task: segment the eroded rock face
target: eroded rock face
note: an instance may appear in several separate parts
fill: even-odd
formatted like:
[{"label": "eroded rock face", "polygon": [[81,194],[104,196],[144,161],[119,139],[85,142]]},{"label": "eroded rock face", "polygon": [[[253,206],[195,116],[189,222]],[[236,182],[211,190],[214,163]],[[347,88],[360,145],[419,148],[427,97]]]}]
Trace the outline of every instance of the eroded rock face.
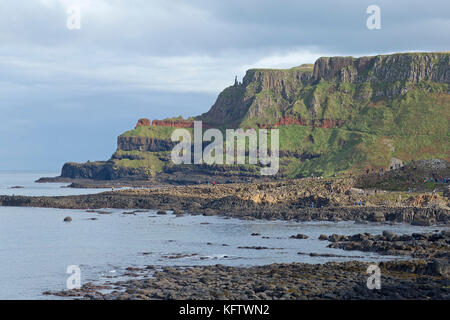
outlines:
[{"label": "eroded rock face", "polygon": [[150,120],[146,118],[143,118],[139,119],[136,125],[136,128],[143,126],[150,126],[151,124],[151,120]]},{"label": "eroded rock face", "polygon": [[273,125],[265,124],[260,124],[258,128],[280,127],[281,126],[291,125],[310,126],[320,128],[325,128],[329,129],[344,126],[342,125],[346,122],[343,120],[319,119],[311,120],[307,120],[300,118],[287,117],[283,117]]},{"label": "eroded rock face", "polygon": [[65,178],[78,179],[86,179],[109,180],[114,180],[118,179],[125,178],[132,180],[146,180],[147,178],[145,170],[138,168],[117,167],[111,162],[89,162],[84,164],[76,163],[66,163],[63,167],[61,177]]},{"label": "eroded rock face", "polygon": [[328,80],[326,81],[335,80],[343,82],[364,82],[366,81],[378,83],[383,82],[389,82],[404,81],[412,83],[417,83],[424,80],[442,83],[450,83],[450,71],[449,56],[441,53],[427,53],[425,54],[413,53],[407,54],[381,55],[370,57],[362,57],[357,59],[350,57],[323,57],[318,59],[314,66],[313,81]]},{"label": "eroded rock face", "polygon": [[183,120],[153,120],[152,125],[153,126],[163,126],[168,127],[185,128],[189,128],[194,126],[194,122],[193,121]]},{"label": "eroded rock face", "polygon": [[118,150],[127,151],[135,151],[133,150],[142,151],[154,152],[161,151],[171,151],[176,143],[172,142],[171,140],[167,140],[148,137],[144,137],[134,136],[133,137],[119,136],[117,142]]},{"label": "eroded rock face", "polygon": [[262,123],[274,120],[279,125],[293,124],[310,125],[295,115],[291,120],[284,112],[291,112],[296,102],[303,100],[312,113],[313,120],[321,124],[322,128],[332,128],[336,126],[328,121],[341,121],[334,119],[320,119],[314,112],[318,105],[317,96],[301,93],[304,88],[318,84],[323,81],[337,83],[368,84],[372,85],[383,84],[370,93],[361,92],[354,97],[364,99],[387,97],[391,98],[406,93],[411,85],[424,81],[446,84],[450,83],[450,61],[448,53],[407,53],[356,58],[350,57],[320,57],[311,68],[303,67],[281,70],[252,69],[247,71],[242,83],[237,83],[225,89],[219,96],[216,102],[209,111],[200,117],[205,121],[218,126],[224,125],[235,126],[247,118],[254,119],[261,118]]}]

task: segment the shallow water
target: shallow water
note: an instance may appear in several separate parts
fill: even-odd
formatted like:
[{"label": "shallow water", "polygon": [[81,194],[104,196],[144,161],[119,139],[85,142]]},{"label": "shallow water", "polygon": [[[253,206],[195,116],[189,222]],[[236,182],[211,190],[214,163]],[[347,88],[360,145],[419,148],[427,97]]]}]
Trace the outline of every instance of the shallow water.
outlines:
[{"label": "shallow water", "polygon": [[[124,275],[127,267],[142,267],[148,265],[197,265],[220,264],[235,266],[247,266],[286,262],[323,263],[329,261],[366,260],[374,261],[398,258],[369,253],[326,248],[328,241],[318,241],[319,234],[354,234],[364,232],[378,234],[387,229],[399,234],[406,233],[432,231],[437,227],[419,227],[402,224],[398,225],[371,224],[363,225],[350,222],[309,222],[305,223],[280,221],[246,221],[215,216],[191,216],[177,217],[173,214],[157,215],[156,211],[140,212],[133,215],[123,213],[123,209],[106,209],[110,214],[89,213],[83,210],[71,210],[39,208],[0,207],[0,299],[41,299],[43,290],[64,290],[67,277],[66,270],[69,265],[78,265],[82,273],[82,283],[90,281],[105,282],[112,276]],[[311,257],[307,255],[299,255],[298,252],[330,253],[348,256],[344,258]],[[262,246],[274,249],[264,250],[239,249],[238,246]],[[288,238],[298,233],[308,234],[309,239],[301,240]],[[191,255],[183,258],[169,258],[178,254]],[[62,222],[67,215],[73,219],[70,223]],[[258,232],[261,236],[250,236]]]},{"label": "shallow water", "polygon": [[[0,195],[10,195],[33,196],[58,196],[77,195],[98,193],[112,190],[110,189],[85,189],[65,188],[69,183],[36,183],[35,181],[42,177],[55,177],[60,175],[54,172],[28,172],[6,171],[0,171]],[[17,186],[24,187],[22,188],[12,188]]]}]

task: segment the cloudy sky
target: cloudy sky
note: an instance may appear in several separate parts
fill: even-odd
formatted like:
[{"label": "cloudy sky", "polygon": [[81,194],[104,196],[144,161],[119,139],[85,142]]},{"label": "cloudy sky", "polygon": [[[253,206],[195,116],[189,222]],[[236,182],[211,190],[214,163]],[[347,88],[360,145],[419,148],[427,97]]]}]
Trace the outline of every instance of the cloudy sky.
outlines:
[{"label": "cloudy sky", "polygon": [[[235,76],[242,78],[246,70],[253,67],[285,68],[313,62],[320,56],[348,55],[357,56],[409,51],[448,51],[450,42],[450,2],[446,0],[410,1],[320,0],[271,0],[69,0],[1,0],[0,8],[0,170],[44,170],[59,171],[64,162],[108,159],[115,149],[116,137],[121,133],[132,128],[139,117],[154,119],[180,115],[191,116],[207,111],[223,88],[232,84]],[[369,30],[366,25],[368,5],[377,4],[381,10],[381,30]],[[81,28],[70,30],[67,26],[68,8],[80,8]]]}]

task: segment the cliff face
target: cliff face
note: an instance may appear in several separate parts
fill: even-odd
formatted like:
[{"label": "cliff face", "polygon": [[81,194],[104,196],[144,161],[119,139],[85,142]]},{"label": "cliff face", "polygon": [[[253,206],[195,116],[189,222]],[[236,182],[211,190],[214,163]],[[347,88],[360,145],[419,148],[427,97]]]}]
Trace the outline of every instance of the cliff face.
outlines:
[{"label": "cliff face", "polygon": [[439,83],[450,83],[449,53],[414,53],[412,54],[404,54],[382,55],[370,57],[362,57],[357,59],[350,57],[329,57],[319,58],[314,65],[313,80],[316,82],[321,80],[359,83],[363,82],[380,83],[392,83],[397,81],[408,82],[415,85],[421,81],[431,81]]},{"label": "cliff face", "polygon": [[168,151],[172,150],[175,145],[170,139],[161,139],[149,137],[143,137],[135,136],[129,137],[123,136],[119,136],[117,140],[117,150],[128,151],[155,152],[160,151]]},{"label": "cliff face", "polygon": [[[450,52],[442,53],[408,53],[356,58],[350,57],[324,57],[317,60],[314,65],[304,65],[285,70],[253,69],[248,71],[242,81],[238,82],[222,91],[209,111],[195,118],[188,119],[176,118],[160,120],[139,119],[135,129],[125,133],[118,138],[117,150],[111,160],[96,167],[91,164],[77,165],[71,164],[63,170],[63,176],[96,178],[137,177],[150,168],[152,173],[164,172],[171,174],[178,169],[170,165],[169,155],[174,145],[170,140],[171,133],[177,128],[192,128],[194,120],[202,120],[205,128],[280,128],[280,175],[290,176],[330,175],[340,171],[389,168],[389,164],[393,158],[405,161],[427,158],[450,159]],[[216,166],[214,170],[201,167],[210,176],[221,171]],[[237,167],[230,170],[238,174],[245,169]],[[192,170],[184,168],[185,173]]]},{"label": "cliff face", "polygon": [[[243,119],[247,116],[249,117],[260,118],[262,125],[266,122],[264,117],[271,105],[276,105],[277,109],[281,110],[289,105],[289,102],[293,101],[298,90],[311,81],[311,78],[313,69],[312,65],[303,65],[299,67],[286,70],[253,69],[248,71],[243,79],[242,83],[235,83],[235,85],[227,88],[220,94],[216,102],[209,111],[198,118],[203,121],[214,126],[218,126],[239,127]],[[264,94],[269,91],[271,94]],[[272,110],[277,114],[277,110]]]},{"label": "cliff face", "polygon": [[106,162],[102,161],[103,162],[94,162],[81,164],[68,162],[62,167],[61,177],[76,179],[84,179],[107,180],[115,180],[124,178],[131,180],[148,180],[147,171],[143,168],[133,168],[121,166],[117,166],[111,161]]},{"label": "cliff face", "polygon": [[[250,125],[265,126],[279,124],[285,122],[284,118],[298,119],[299,124],[308,119],[328,123],[332,120],[346,120],[335,116],[328,118],[323,114],[320,102],[326,94],[338,91],[350,97],[349,106],[367,103],[370,100],[384,98],[394,98],[406,93],[412,88],[422,83],[429,82],[446,85],[450,84],[450,53],[409,53],[356,58],[350,57],[324,57],[317,60],[314,65],[306,65],[286,70],[249,70],[245,76],[242,83],[238,83],[224,90],[210,110],[198,118],[217,126],[236,127]],[[327,88],[330,92],[319,92],[325,82],[332,85]],[[354,89],[358,92],[344,92],[349,89]],[[343,88],[346,84],[355,86]],[[345,101],[336,101],[336,103],[345,103]]]}]

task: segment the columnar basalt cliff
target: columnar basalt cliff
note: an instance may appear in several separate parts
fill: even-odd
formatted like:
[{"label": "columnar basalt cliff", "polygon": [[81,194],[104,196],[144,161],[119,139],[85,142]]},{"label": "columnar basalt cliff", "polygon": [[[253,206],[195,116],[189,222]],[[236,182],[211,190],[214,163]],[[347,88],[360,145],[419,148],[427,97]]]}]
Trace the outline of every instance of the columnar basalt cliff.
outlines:
[{"label": "columnar basalt cliff", "polygon": [[[155,177],[162,173],[172,174],[175,170],[168,158],[174,144],[169,137],[176,128],[192,129],[194,120],[203,121],[203,128],[278,128],[280,132],[280,176],[295,177],[314,175],[331,175],[337,172],[388,169],[392,159],[399,159],[404,162],[420,159],[434,158],[450,160],[449,116],[450,112],[450,52],[436,53],[406,53],[357,58],[349,57],[324,57],[317,60],[314,65],[303,65],[286,70],[258,69],[249,70],[242,80],[222,91],[209,111],[194,118],[184,119],[180,117],[161,120],[140,119],[134,129],[119,136],[117,149],[110,161],[98,164],[107,167],[106,171],[119,173],[106,175],[99,169],[92,169],[92,164],[78,165],[68,164],[61,174],[65,177],[110,178],[127,178],[128,171],[117,168],[132,168],[134,176],[136,171]],[[224,172],[203,166],[201,170],[211,176]],[[226,169],[236,175],[242,174],[242,167]],[[182,171],[193,172],[185,166]]]},{"label": "columnar basalt cliff", "polygon": [[400,81],[416,84],[422,81],[429,81],[448,84],[450,82],[449,53],[413,53],[411,54],[403,54],[381,55],[370,57],[362,57],[357,59],[350,57],[324,57],[317,60],[314,66],[312,81],[316,82],[322,80],[330,81],[337,80],[343,82],[358,82],[386,83]]}]

